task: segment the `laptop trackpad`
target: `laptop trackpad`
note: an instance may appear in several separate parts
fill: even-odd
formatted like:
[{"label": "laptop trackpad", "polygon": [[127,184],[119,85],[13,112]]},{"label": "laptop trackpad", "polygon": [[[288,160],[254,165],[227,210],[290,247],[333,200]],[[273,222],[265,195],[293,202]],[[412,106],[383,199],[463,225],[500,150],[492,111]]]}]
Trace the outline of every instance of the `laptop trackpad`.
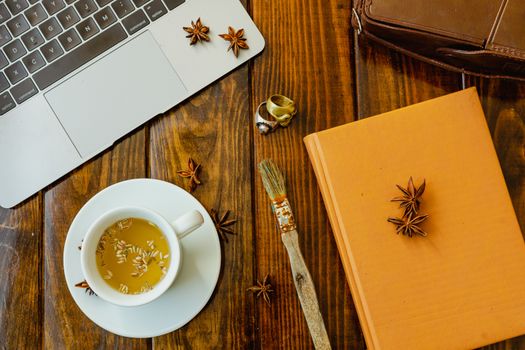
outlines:
[{"label": "laptop trackpad", "polygon": [[188,93],[177,74],[150,33],[147,31],[73,76],[44,95],[83,158],[90,157],[109,146],[116,140],[157,114],[167,110],[187,97]]}]

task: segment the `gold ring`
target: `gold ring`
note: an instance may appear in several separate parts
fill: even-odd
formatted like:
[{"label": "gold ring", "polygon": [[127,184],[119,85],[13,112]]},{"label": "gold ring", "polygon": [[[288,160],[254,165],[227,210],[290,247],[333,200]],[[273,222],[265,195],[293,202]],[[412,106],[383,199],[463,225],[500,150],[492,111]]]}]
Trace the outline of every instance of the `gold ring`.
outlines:
[{"label": "gold ring", "polygon": [[277,94],[273,95],[267,100],[266,105],[268,113],[275,118],[275,119],[281,126],[285,127],[289,125],[293,117],[297,112],[295,102],[289,98],[282,95]]}]

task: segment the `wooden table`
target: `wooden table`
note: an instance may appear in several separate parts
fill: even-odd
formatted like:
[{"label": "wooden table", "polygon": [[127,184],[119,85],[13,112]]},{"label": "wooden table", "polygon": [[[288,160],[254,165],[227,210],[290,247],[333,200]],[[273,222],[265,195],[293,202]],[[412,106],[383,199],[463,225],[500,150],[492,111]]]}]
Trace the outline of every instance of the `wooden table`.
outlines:
[{"label": "wooden table", "polygon": [[[256,59],[119,141],[115,146],[12,210],[0,210],[0,349],[19,349],[43,347],[47,349],[157,348],[292,349],[313,348],[291,278],[288,259],[276,229],[267,198],[256,172],[256,163],[265,158],[273,158],[288,174],[291,201],[297,215],[301,248],[316,285],[323,316],[334,349],[365,349],[365,344],[313,172],[309,164],[302,139],[307,134],[458,90],[464,86],[477,86],[521,226],[525,229],[525,84],[506,81],[481,79],[448,72],[417,61],[355,36],[350,25],[350,0],[244,0],[245,5],[267,40],[266,50]],[[116,336],[101,329],[86,318],[75,304],[66,287],[62,265],[62,251],[68,228],[78,210],[96,193],[114,183],[130,178],[149,177],[169,181],[181,186],[186,184],[175,172],[185,167],[189,156],[203,164],[201,185],[194,194],[207,209],[230,210],[239,221],[235,227],[237,234],[224,244],[222,272],[213,297],[204,310],[192,321],[180,330],[158,338],[135,340]],[[273,93],[281,93],[296,99],[300,112],[290,127],[264,137],[254,130],[251,117],[257,105]],[[271,308],[247,293],[245,289],[269,272],[276,291]],[[491,349],[525,349],[525,336],[495,345]],[[508,112],[512,106],[519,114]]]}]

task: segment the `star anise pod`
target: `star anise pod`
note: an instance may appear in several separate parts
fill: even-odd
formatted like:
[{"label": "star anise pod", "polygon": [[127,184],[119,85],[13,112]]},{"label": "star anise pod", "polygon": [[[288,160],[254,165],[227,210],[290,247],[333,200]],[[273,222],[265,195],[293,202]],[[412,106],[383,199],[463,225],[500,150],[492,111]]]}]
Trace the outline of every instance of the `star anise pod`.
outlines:
[{"label": "star anise pod", "polygon": [[96,295],[96,294],[91,288],[88,284],[86,280],[83,280],[83,281],[76,284],[75,283],[75,287],[82,288],[84,288],[86,293],[90,295]]},{"label": "star anise pod", "polygon": [[256,294],[257,298],[261,296],[262,294],[264,301],[268,304],[266,305],[271,306],[270,293],[272,293],[275,291],[272,289],[272,285],[269,282],[269,274],[267,274],[264,278],[263,282],[262,283],[258,280],[257,279],[257,284],[247,289],[247,291],[251,291],[252,293]]},{"label": "star anise pod", "polygon": [[396,227],[396,232],[411,237],[416,234],[425,237],[427,236],[427,233],[420,228],[419,225],[428,218],[428,215],[417,215],[413,217],[410,216],[401,218],[388,218],[388,222],[393,223]]},{"label": "star anise pod", "polygon": [[190,38],[190,45],[195,45],[197,42],[208,41],[210,40],[208,35],[209,31],[209,27],[203,25],[200,18],[198,18],[196,22],[191,21],[191,27],[183,27],[183,30],[190,34],[185,37]]},{"label": "star anise pod", "polygon": [[211,209],[210,214],[219,235],[223,241],[228,242],[227,234],[231,234],[233,235],[236,233],[228,227],[236,223],[235,219],[228,220],[228,215],[229,217],[230,211],[226,211],[221,217],[215,209]]},{"label": "star anise pod", "polygon": [[425,179],[420,187],[416,188],[414,185],[412,177],[409,178],[409,179],[407,188],[404,188],[399,185],[396,185],[399,190],[403,193],[403,196],[393,198],[391,201],[396,202],[400,202],[400,207],[404,209],[403,218],[417,215],[421,204],[421,197],[425,190],[426,184]]},{"label": "star anise pod", "polygon": [[234,56],[238,57],[240,49],[250,49],[246,42],[247,39],[243,38],[244,34],[244,29],[240,29],[237,31],[230,26],[228,29],[228,34],[220,34],[219,36],[225,40],[230,42],[230,47],[229,45],[228,51],[233,49]]},{"label": "star anise pod", "polygon": [[198,184],[199,186],[201,183],[198,177],[198,173],[200,169],[201,164],[196,164],[194,160],[191,158],[189,158],[188,163],[188,169],[186,170],[181,170],[177,171],[178,175],[184,178],[189,178],[189,183],[188,188],[189,192],[193,192],[196,188]]}]

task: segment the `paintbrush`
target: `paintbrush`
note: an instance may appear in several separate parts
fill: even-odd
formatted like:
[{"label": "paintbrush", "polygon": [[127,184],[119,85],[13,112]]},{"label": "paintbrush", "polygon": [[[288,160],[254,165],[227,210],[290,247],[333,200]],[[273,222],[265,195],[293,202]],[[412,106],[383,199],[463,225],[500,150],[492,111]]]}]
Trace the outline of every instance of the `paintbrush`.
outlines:
[{"label": "paintbrush", "polygon": [[281,237],[289,256],[294,282],[313,342],[316,349],[331,349],[330,343],[319,307],[314,284],[301,253],[298,241],[298,234],[292,210],[286,194],[286,185],[284,176],[278,167],[270,160],[263,160],[259,165],[259,171],[261,175],[264,186],[272,202],[272,207],[277,219],[279,228],[281,233]]}]

